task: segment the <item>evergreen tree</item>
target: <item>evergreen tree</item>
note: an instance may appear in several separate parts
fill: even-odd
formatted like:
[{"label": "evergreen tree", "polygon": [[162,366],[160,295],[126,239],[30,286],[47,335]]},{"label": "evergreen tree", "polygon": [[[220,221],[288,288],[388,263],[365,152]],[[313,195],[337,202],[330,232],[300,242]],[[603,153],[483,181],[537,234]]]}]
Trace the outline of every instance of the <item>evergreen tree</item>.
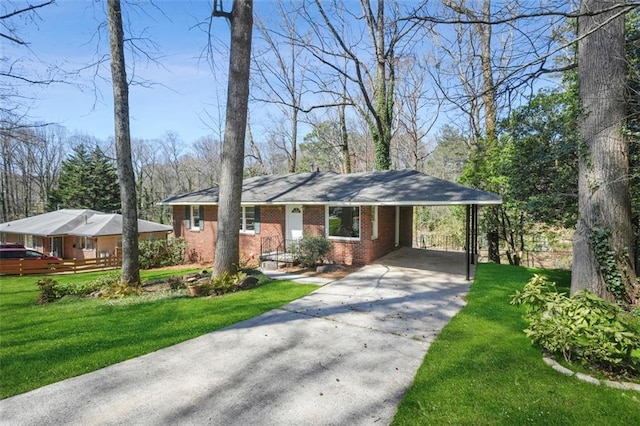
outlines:
[{"label": "evergreen tree", "polygon": [[96,146],[90,153],[84,144],[79,144],[74,150],[72,155],[63,163],[58,182],[58,186],[52,191],[48,207],[50,211],[62,208],[86,208],[106,212],[120,212],[120,195],[116,171],[110,159]]}]

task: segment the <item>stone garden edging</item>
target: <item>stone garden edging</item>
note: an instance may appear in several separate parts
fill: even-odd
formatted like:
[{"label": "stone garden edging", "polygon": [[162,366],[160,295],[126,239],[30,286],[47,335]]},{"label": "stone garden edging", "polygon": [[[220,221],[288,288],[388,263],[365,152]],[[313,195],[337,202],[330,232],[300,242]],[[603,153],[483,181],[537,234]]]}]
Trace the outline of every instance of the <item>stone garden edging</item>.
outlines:
[{"label": "stone garden edging", "polygon": [[543,361],[553,369],[567,376],[574,376],[580,380],[596,385],[602,385],[617,389],[628,390],[632,390],[640,392],[640,384],[638,384],[627,382],[619,382],[607,380],[601,380],[582,373],[577,373],[561,365],[553,359],[543,355]]}]

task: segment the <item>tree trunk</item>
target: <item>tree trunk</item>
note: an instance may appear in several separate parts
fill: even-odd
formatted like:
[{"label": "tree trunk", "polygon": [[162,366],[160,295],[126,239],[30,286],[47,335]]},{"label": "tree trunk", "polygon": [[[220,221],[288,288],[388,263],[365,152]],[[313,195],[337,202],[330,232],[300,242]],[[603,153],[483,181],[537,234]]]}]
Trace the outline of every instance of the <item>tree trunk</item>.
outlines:
[{"label": "tree trunk", "polygon": [[120,0],[108,0],[107,5],[109,29],[111,62],[111,69],[113,84],[114,104],[115,140],[116,149],[117,169],[121,195],[121,204],[123,221],[122,238],[122,270],[121,281],[131,285],[138,285],[140,281],[139,268],[137,211],[135,181],[131,156],[131,143],[130,138],[128,88],[126,74],[123,41],[124,40]]},{"label": "tree trunk", "polygon": [[339,106],[339,119],[341,144],[342,157],[343,169],[344,173],[348,174],[352,172],[351,166],[351,162],[349,146],[349,139],[346,122],[346,106],[344,102],[346,102],[346,94],[343,94],[343,104]]},{"label": "tree trunk", "polygon": [[[375,119],[377,130],[373,133],[376,153],[376,170],[387,170],[391,167],[390,154],[390,143],[391,143],[390,130],[391,126],[389,104],[388,106],[389,97],[387,83],[387,53],[385,47],[385,41],[384,0],[377,0],[377,17],[375,21],[375,30],[370,29],[375,48],[376,64],[376,86],[374,91],[375,107],[377,113]],[[373,15],[371,19],[373,22]]]},{"label": "tree trunk", "polygon": [[249,81],[253,17],[253,0],[234,0],[232,11],[228,16],[231,23],[231,38],[228,87],[225,130],[222,155],[219,191],[218,224],[215,251],[214,271],[216,275],[236,272],[239,262],[239,219],[241,215],[241,198],[244,157],[244,147],[248,107]]},{"label": "tree trunk", "polygon": [[298,107],[291,107],[292,111],[291,134],[291,152],[289,168],[289,173],[295,173],[297,168],[297,151],[298,117]]},{"label": "tree trunk", "polygon": [[[579,215],[574,241],[571,292],[587,289],[604,298],[621,300],[608,287],[600,269],[603,265],[600,250],[596,250],[595,235],[616,254],[606,256],[615,261],[615,268],[623,280],[627,281],[627,298],[632,298],[630,285],[636,281],[633,263],[633,235],[632,231],[629,184],[629,156],[628,145],[622,133],[625,122],[625,58],[624,15],[612,16],[621,12],[617,11],[595,15],[584,15],[579,18],[578,66],[580,97],[582,112],[580,127],[583,143],[579,157],[578,187],[579,195]],[[581,13],[592,12],[605,9],[616,3],[593,0],[582,0]]]}]

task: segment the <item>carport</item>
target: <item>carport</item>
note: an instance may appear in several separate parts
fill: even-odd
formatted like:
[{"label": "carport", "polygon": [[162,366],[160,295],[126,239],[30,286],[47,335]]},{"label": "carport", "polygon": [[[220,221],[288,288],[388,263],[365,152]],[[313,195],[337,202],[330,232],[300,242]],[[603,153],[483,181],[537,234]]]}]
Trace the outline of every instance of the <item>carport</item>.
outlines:
[{"label": "carport", "polygon": [[[408,228],[401,221],[404,216],[399,211],[403,208],[414,208],[420,206],[465,206],[465,236],[466,280],[470,279],[471,266],[476,263],[478,252],[478,222],[479,206],[494,206],[502,204],[502,200],[497,194],[469,187],[445,180],[426,175],[414,170],[401,170],[399,171],[375,172],[363,174],[340,175],[333,178],[333,188],[314,188],[314,190],[323,191],[334,199],[354,204],[378,206],[395,206],[396,210],[395,238],[397,247],[401,245],[401,229]],[[342,181],[339,187],[344,189],[340,191],[335,189],[335,180]]]},{"label": "carport", "polygon": [[[243,203],[289,204],[293,203],[308,206],[326,205],[395,207],[395,220],[394,233],[395,247],[411,247],[412,237],[404,235],[413,229],[413,208],[420,206],[466,206],[465,235],[466,279],[470,279],[471,265],[476,263],[478,252],[478,219],[479,207],[500,205],[503,201],[497,194],[469,187],[453,182],[430,176],[415,170],[389,170],[360,173],[338,174],[328,172],[302,173],[279,176],[262,176],[246,180],[243,187]],[[405,209],[411,209],[410,215]],[[410,219],[412,223],[404,223]]]}]

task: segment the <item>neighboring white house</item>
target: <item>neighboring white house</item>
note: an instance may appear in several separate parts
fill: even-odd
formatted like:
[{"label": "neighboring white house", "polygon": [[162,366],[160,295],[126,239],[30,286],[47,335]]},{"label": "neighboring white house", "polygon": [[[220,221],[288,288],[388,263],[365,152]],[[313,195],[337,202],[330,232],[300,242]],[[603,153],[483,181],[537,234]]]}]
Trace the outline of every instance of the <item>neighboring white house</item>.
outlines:
[{"label": "neighboring white house", "polygon": [[[84,259],[113,256],[119,254],[122,242],[122,216],[118,214],[109,214],[87,209],[63,209],[55,211],[0,224],[0,242],[17,242],[46,254],[68,259]],[[172,231],[172,226],[165,225],[145,220],[138,220],[139,239],[166,239],[168,234]]]}]

